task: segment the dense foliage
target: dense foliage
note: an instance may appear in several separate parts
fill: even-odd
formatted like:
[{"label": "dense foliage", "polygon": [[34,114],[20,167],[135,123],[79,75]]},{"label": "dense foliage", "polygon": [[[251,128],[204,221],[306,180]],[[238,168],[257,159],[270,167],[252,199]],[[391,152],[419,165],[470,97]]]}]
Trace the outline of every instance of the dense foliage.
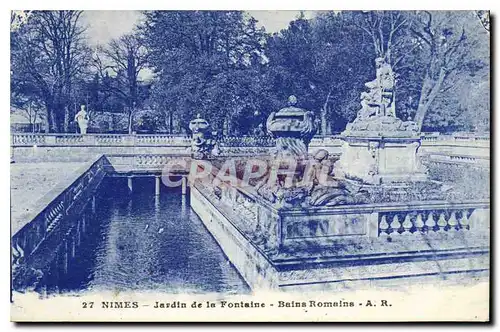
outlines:
[{"label": "dense foliage", "polygon": [[391,64],[396,75],[396,103],[398,116],[405,120],[413,119],[426,131],[489,131],[489,33],[475,12],[318,12],[312,20],[300,15],[279,33],[268,33],[245,11],[152,11],[143,13],[143,18],[132,33],[93,49],[87,45],[79,11],[33,11],[20,18],[18,12],[11,15],[11,85],[12,105],[29,113],[42,110],[50,131],[72,131],[72,119],[80,104],[86,104],[92,115],[104,112],[124,114],[127,131],[141,130],[175,132],[186,132],[189,120],[199,114],[208,119],[216,129],[230,135],[252,134],[271,112],[283,107],[289,94],[296,95],[301,106],[314,112],[322,133],[340,132],[360,108],[359,97],[366,83],[375,77],[375,57],[383,57]]}]

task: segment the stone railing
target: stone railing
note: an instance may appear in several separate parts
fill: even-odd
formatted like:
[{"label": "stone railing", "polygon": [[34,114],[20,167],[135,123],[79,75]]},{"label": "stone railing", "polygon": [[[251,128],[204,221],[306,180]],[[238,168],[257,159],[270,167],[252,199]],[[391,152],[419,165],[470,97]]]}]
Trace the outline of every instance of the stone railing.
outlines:
[{"label": "stone railing", "polygon": [[275,146],[275,140],[268,136],[256,137],[258,136],[243,136],[239,137],[233,136],[228,136],[221,139],[219,143],[221,147],[271,147]]},{"label": "stone railing", "polygon": [[426,201],[403,203],[348,205],[302,209],[277,209],[270,205],[249,188],[225,186],[214,188],[211,183],[204,183],[197,181],[193,186],[214,206],[243,234],[252,242],[258,245],[263,251],[294,247],[303,244],[310,245],[314,243],[320,246],[328,246],[342,239],[349,241],[355,239],[373,241],[379,249],[389,240],[398,243],[408,241],[425,241],[423,236],[435,237],[444,234],[451,237],[484,234],[489,233],[489,201],[458,202],[436,201]]},{"label": "stone railing", "polygon": [[[488,135],[481,135],[473,133],[454,133],[450,134],[430,133],[421,133],[422,145],[432,144],[432,142],[445,143],[450,143],[459,144],[476,142],[478,144],[483,144],[481,145],[489,144],[490,138]],[[342,136],[339,134],[328,136],[317,136],[313,137],[311,141],[310,146],[340,146],[342,143]]]},{"label": "stone railing", "polygon": [[427,142],[445,141],[450,142],[490,142],[490,136],[486,135],[480,135],[473,133],[454,133],[450,134],[430,133],[422,133],[422,141]]},{"label": "stone railing", "polygon": [[[189,135],[153,134],[137,134],[133,135],[123,134],[89,134],[85,135],[73,134],[54,134],[32,133],[12,133],[12,146],[53,145],[143,145],[149,146],[182,144],[180,145],[190,145],[191,139]],[[476,142],[479,144],[489,144],[490,137],[486,135],[477,135],[473,133],[460,133],[450,134],[428,133],[422,133],[422,137],[423,145],[434,142],[461,143],[469,143]],[[275,140],[268,136],[256,137],[258,136],[227,136],[220,139],[220,146],[227,147],[271,147],[275,145]],[[314,136],[310,143],[311,146],[339,146],[342,144],[341,135],[332,135],[330,136]]]},{"label": "stone railing", "polygon": [[[209,201],[214,206],[245,236],[254,243],[258,243],[261,248],[265,251],[270,250],[276,250],[280,244],[280,232],[277,211],[264,201],[257,196],[253,187],[242,187],[234,188],[230,186],[213,187],[213,178],[209,181],[196,181],[191,185]],[[214,166],[211,173],[214,175],[219,171]]]},{"label": "stone railing", "polygon": [[45,141],[46,135],[40,134],[31,134],[17,133],[13,133],[12,136],[11,144],[14,146],[23,146],[44,145]]},{"label": "stone railing", "polygon": [[449,153],[430,153],[426,155],[422,159],[423,163],[442,163],[460,165],[464,165],[484,167],[490,167],[490,158],[489,154],[487,155],[455,154]]},{"label": "stone railing", "polygon": [[139,134],[135,135],[117,134],[89,134],[85,135],[73,134],[34,134],[12,133],[12,146],[16,147],[21,146],[31,146],[35,145],[40,146],[183,146],[187,147],[191,145],[191,140],[190,136],[183,136],[164,134],[153,134],[149,135]]},{"label": "stone railing", "polygon": [[168,163],[171,163],[174,168],[170,172],[183,173],[187,173],[188,170],[181,170],[178,165],[183,162],[189,167],[190,156],[183,154],[146,154],[110,154],[106,156],[110,163],[108,167],[114,173],[143,172],[148,172],[157,173],[161,172]]},{"label": "stone railing", "polygon": [[298,210],[292,210],[281,213],[281,224],[283,244],[285,245],[299,241],[323,241],[328,238],[332,239],[336,238],[357,236],[373,238],[384,237],[398,238],[403,235],[418,240],[421,234],[469,232],[489,232],[489,202],[485,201],[458,203],[431,201],[421,201],[422,202],[353,205],[347,205],[331,207],[317,208],[305,212]]},{"label": "stone railing", "polygon": [[422,204],[414,206],[410,209],[394,209],[391,211],[386,210],[378,213],[378,236],[397,236],[412,235],[424,233],[466,231],[476,228],[482,228],[486,226],[487,219],[487,215],[481,215],[481,209],[490,207],[484,203],[473,204],[467,203],[451,206],[448,204],[442,204],[431,208]]},{"label": "stone railing", "polygon": [[[477,135],[473,133],[460,133],[450,134],[428,133],[422,133],[422,138],[421,145],[418,151],[419,157],[430,156],[437,162],[446,162],[460,164],[477,164],[481,166],[488,166],[490,157],[490,138],[486,135]],[[330,153],[334,155],[340,155],[342,152],[342,139],[340,135],[335,135],[324,137],[316,136],[311,141],[309,147],[310,154],[319,149],[325,149]]]},{"label": "stone railing", "polygon": [[75,174],[76,178],[71,179],[72,183],[60,183],[39,201],[36,204],[32,212],[21,216],[16,220],[12,220],[12,237],[11,242],[13,261],[13,271],[21,264],[27,261],[31,255],[35,252],[41,243],[52,237],[53,234],[59,231],[66,232],[75,213],[78,213],[90,198],[93,192],[98,186],[105,175],[105,168],[109,163],[106,157],[102,156],[95,161],[78,170]]},{"label": "stone railing", "polygon": [[[120,134],[89,134],[85,135],[73,134],[50,134],[12,133],[12,146],[31,146],[35,145],[42,146],[46,145],[55,146],[59,145],[64,146],[69,146],[74,145],[79,146],[83,145],[90,146],[108,145],[115,146],[165,146],[178,145],[189,146],[191,142],[190,135],[150,134],[152,135],[138,134],[134,135]],[[489,146],[490,137],[485,135],[463,134],[454,134],[422,133],[422,145],[427,145],[435,143],[441,144],[445,143],[456,144],[476,145]],[[222,147],[271,147],[275,146],[275,140],[267,136],[260,137],[250,136],[230,136],[221,138],[218,144]],[[310,147],[317,147],[342,146],[342,140],[340,135],[324,136],[315,136],[310,143]]]}]

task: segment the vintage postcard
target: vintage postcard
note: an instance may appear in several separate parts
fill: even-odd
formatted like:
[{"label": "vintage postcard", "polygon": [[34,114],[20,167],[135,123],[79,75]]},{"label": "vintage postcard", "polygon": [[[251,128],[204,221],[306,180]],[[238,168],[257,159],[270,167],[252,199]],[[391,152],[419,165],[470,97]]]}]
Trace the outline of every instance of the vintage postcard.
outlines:
[{"label": "vintage postcard", "polygon": [[10,23],[11,229],[11,320],[17,322],[97,321],[180,322],[371,322],[488,321],[490,317],[490,22],[489,11],[143,11],[13,10]]}]

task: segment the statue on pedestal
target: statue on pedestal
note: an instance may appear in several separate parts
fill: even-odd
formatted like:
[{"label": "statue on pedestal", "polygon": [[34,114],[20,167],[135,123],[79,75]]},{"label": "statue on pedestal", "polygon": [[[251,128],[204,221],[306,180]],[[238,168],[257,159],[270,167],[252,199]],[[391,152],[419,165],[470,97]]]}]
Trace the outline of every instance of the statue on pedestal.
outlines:
[{"label": "statue on pedestal", "polygon": [[361,93],[360,99],[361,107],[355,120],[347,125],[346,130],[343,134],[351,134],[355,132],[395,133],[412,136],[417,132],[417,127],[415,123],[411,121],[403,121],[397,117],[395,109],[395,97],[394,93],[395,79],[394,73],[390,65],[386,62],[384,58],[378,58],[375,60],[376,68],[376,78],[370,82],[364,83],[368,90]]},{"label": "statue on pedestal", "polygon": [[211,156],[213,150],[216,144],[215,135],[212,133],[210,125],[207,120],[201,118],[200,114],[198,114],[196,119],[193,119],[189,124],[189,128],[192,132],[192,138],[191,149],[192,155],[194,159],[205,159]]},{"label": "statue on pedestal", "polygon": [[403,121],[397,117],[395,109],[395,77],[391,67],[382,57],[375,60],[376,66],[376,78],[365,85],[369,90],[361,93],[361,108],[353,122],[347,124],[346,129],[342,134],[343,138],[342,153],[335,165],[335,175],[339,177],[366,184],[376,184],[399,183],[404,185],[413,182],[426,180],[426,171],[419,161],[417,154],[421,141],[417,124],[412,121]]},{"label": "statue on pedestal", "polygon": [[85,109],[85,105],[81,105],[81,109],[80,110],[75,116],[75,121],[77,122],[80,129],[80,132],[82,135],[87,133],[88,123],[89,119],[88,118],[88,114]]}]

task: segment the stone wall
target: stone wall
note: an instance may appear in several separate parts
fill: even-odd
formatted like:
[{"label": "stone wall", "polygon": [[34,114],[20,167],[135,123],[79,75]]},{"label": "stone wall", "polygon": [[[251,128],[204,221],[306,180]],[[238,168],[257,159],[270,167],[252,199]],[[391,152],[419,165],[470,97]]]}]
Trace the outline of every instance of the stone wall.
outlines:
[{"label": "stone wall", "polygon": [[[353,206],[341,206],[311,210],[281,211],[277,222],[282,233],[279,252],[268,252],[246,232],[253,227],[242,227],[240,223],[242,212],[224,208],[221,201],[212,196],[205,186],[194,184],[191,189],[191,206],[251,288],[255,290],[270,289],[285,291],[305,291],[349,288],[356,284],[362,287],[371,287],[379,281],[383,283],[390,279],[391,284],[403,283],[416,278],[432,278],[433,282],[442,282],[457,274],[473,274],[478,277],[487,276],[489,267],[489,211],[487,203],[468,203],[428,202],[410,205],[404,204]],[[434,213],[436,217],[431,230],[425,228],[429,213]],[[427,219],[422,217],[423,211],[427,211]],[[318,225],[325,220],[329,225]]]},{"label": "stone wall", "polygon": [[[37,273],[36,271],[49,262],[54,252],[41,249],[41,244],[50,243],[54,246],[63,245],[68,246],[64,234],[76,233],[75,239],[79,238],[81,232],[85,232],[86,224],[85,218],[81,219],[79,215],[84,208],[90,204],[93,211],[95,207],[94,195],[106,172],[106,167],[110,162],[103,156],[79,169],[75,174],[75,178],[68,182],[59,184],[43,197],[37,201],[31,211],[18,217],[17,220],[12,220],[11,227],[12,236],[11,240],[12,256],[12,278],[15,289],[23,289],[30,285]],[[74,241],[71,245],[75,245]]]}]

